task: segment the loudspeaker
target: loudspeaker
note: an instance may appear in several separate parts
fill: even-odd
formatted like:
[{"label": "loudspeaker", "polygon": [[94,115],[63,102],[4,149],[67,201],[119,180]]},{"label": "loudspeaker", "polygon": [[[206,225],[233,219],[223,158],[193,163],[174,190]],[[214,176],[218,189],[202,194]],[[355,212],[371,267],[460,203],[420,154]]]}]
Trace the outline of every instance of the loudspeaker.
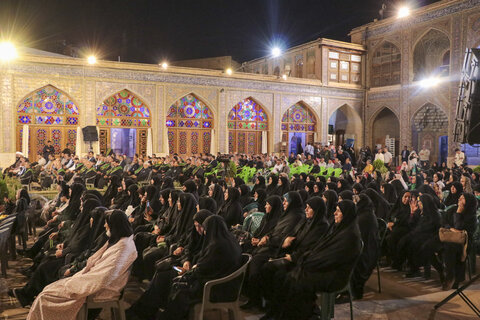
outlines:
[{"label": "loudspeaker", "polygon": [[467,49],[464,62],[458,97],[454,131],[454,142],[474,144],[480,143],[480,68],[479,64],[480,60],[480,49]]},{"label": "loudspeaker", "polygon": [[82,129],[83,137],[86,142],[98,141],[98,134],[95,126],[87,126],[83,128]]}]

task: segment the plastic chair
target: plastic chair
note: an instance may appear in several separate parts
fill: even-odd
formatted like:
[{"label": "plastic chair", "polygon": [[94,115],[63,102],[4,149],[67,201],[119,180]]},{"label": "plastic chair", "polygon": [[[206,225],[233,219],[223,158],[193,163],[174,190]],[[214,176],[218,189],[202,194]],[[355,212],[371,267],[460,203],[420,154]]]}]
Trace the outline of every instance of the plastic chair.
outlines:
[{"label": "plastic chair", "polygon": [[118,300],[100,301],[94,301],[92,296],[88,296],[84,304],[80,310],[77,316],[77,320],[88,320],[88,309],[103,309],[107,308],[111,310],[112,315],[111,319],[120,320],[126,320],[125,309],[123,299],[122,301],[123,295],[123,289],[120,296]]},{"label": "plastic chair", "polygon": [[[242,319],[241,313],[239,307],[239,298],[246,272],[248,266],[252,258],[252,256],[248,254],[242,254],[243,258],[243,265],[237,270],[228,276],[218,279],[209,281],[204,285],[203,298],[202,303],[195,305],[193,309],[194,320],[203,320],[205,310],[211,310],[226,309],[230,311],[230,315],[233,315],[233,319],[238,320]],[[215,290],[215,287],[229,283],[230,282],[236,284],[237,281],[239,285],[235,287],[235,297],[229,301],[212,301],[211,296],[211,292]],[[215,300],[221,300],[220,298]]]},{"label": "plastic chair", "polygon": [[[383,243],[386,235],[387,229],[387,225],[386,221],[380,218],[377,218],[378,225],[379,239],[379,253],[383,245]],[[377,264],[376,268],[377,268],[378,288],[378,292],[381,293],[381,289],[380,268],[380,264],[381,254],[379,254],[377,258]]]},{"label": "plastic chair", "polygon": [[334,169],[334,176],[336,177],[340,177],[341,173],[342,175],[343,170],[339,168],[335,168],[337,169]]},{"label": "plastic chair", "polygon": [[353,313],[352,295],[351,288],[351,279],[354,271],[363,251],[364,245],[363,241],[361,241],[361,247],[360,252],[358,256],[355,260],[352,270],[351,270],[345,286],[341,289],[337,291],[333,292],[318,292],[321,296],[321,320],[329,320],[334,318],[335,297],[339,294],[344,292],[348,292],[349,297],[350,309],[350,314],[351,320],[354,320]]}]

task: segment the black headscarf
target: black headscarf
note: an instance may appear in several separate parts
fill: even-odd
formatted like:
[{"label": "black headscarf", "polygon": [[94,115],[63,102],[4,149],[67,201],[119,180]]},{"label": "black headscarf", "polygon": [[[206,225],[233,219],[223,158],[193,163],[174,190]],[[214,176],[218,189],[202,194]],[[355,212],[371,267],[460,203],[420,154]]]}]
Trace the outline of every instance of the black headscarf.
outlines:
[{"label": "black headscarf", "polygon": [[217,210],[218,210],[217,205],[217,204],[213,198],[207,197],[203,196],[205,197],[200,197],[199,202],[199,208],[201,209],[205,209],[211,212],[216,214]]},{"label": "black headscarf", "polygon": [[173,237],[173,240],[171,237],[169,241],[171,244],[175,241],[180,242],[185,239],[189,235],[191,230],[193,227],[193,217],[196,212],[196,202],[194,196],[190,193],[181,193],[179,197],[181,208],[178,214],[178,218],[176,219],[175,230]]},{"label": "black headscarf", "polygon": [[375,208],[375,215],[379,218],[381,218],[387,221],[388,221],[390,212],[391,205],[375,190],[371,188],[367,188],[364,192],[366,193],[373,203]]},{"label": "black headscarf", "polygon": [[258,238],[262,237],[271,231],[276,225],[279,219],[283,212],[283,206],[282,201],[280,197],[275,195],[272,195],[266,199],[266,203],[268,203],[271,207],[271,211],[265,214],[260,225],[254,234],[254,237]]},{"label": "black headscarf", "polygon": [[185,191],[183,192],[190,193],[194,196],[196,202],[198,202],[199,196],[197,190],[197,186],[194,180],[190,179],[184,182]]},{"label": "black headscarf", "polygon": [[291,249],[289,250],[292,252],[291,257],[294,262],[305,252],[311,249],[326,232],[329,226],[326,216],[326,205],[322,198],[318,197],[312,197],[305,202],[312,208],[314,212],[313,217],[304,219],[295,232],[295,240]]},{"label": "black headscarf", "polygon": [[265,189],[259,189],[255,192],[257,195],[257,199],[256,201],[258,206],[257,207],[257,211],[260,212],[265,212],[265,206],[267,195]]},{"label": "black headscarf", "polygon": [[222,205],[224,204],[224,195],[223,188],[218,184],[213,184],[213,192],[212,197],[215,201],[218,209],[219,208],[223,206]]},{"label": "black headscarf", "polygon": [[297,191],[300,195],[303,203],[305,203],[309,197],[309,193],[304,189],[302,189]]},{"label": "black headscarf", "polygon": [[169,189],[173,189],[174,187],[173,180],[172,178],[167,176],[167,177],[164,178],[161,186],[161,190]]},{"label": "black headscarf", "polygon": [[275,194],[275,193],[277,189],[278,180],[278,176],[273,174],[272,173],[269,177],[269,179],[272,179],[272,182],[268,184],[266,189],[267,195],[271,195]]},{"label": "black headscarf", "polygon": [[234,180],[234,187],[239,188],[237,187],[241,187],[240,186],[245,184],[245,182],[242,178],[238,177],[235,177]]},{"label": "black headscarf", "polygon": [[360,233],[356,219],[356,211],[355,204],[349,200],[344,200],[338,204],[343,216],[342,222],[331,225],[328,232],[317,244],[313,249],[305,253],[301,258],[295,269],[290,274],[295,280],[317,282],[316,287],[321,290],[331,292],[339,289],[346,283],[345,279],[353,268],[356,259],[360,253],[361,245],[361,240]]},{"label": "black headscarf", "polygon": [[229,274],[235,270],[240,266],[242,260],[241,255],[241,249],[238,243],[234,237],[229,231],[223,218],[217,215],[212,215],[204,220],[203,225],[205,232],[203,246],[196,264],[195,273],[199,279],[203,282],[210,279],[216,279]]},{"label": "black headscarf", "polygon": [[228,193],[228,197],[227,201],[223,204],[218,213],[218,214],[224,218],[227,225],[229,227],[242,223],[243,217],[242,207],[240,201],[239,202],[240,197],[240,193],[237,188],[232,187],[228,187],[227,191]]},{"label": "black headscarf", "polygon": [[281,181],[281,185],[279,184],[277,184],[277,189],[276,194],[280,196],[282,196],[287,193],[290,189],[290,183],[287,177],[283,176],[280,176],[279,180]]},{"label": "black headscarf", "polygon": [[334,213],[336,210],[336,208],[338,200],[338,196],[336,192],[332,190],[327,190],[325,191],[324,191],[323,195],[326,199],[327,214],[327,218],[330,224],[334,223],[333,222],[334,217]]},{"label": "black headscarf", "polygon": [[106,216],[106,221],[110,229],[110,236],[108,242],[110,247],[115,244],[121,239],[125,237],[129,237],[133,234],[133,230],[131,225],[126,216],[125,213],[120,210],[113,210],[113,212]]},{"label": "black headscarf", "polygon": [[352,191],[350,190],[344,190],[342,191],[337,195],[343,199],[341,200],[353,200],[353,195],[354,195]]},{"label": "black headscarf", "polygon": [[118,188],[122,186],[121,179],[118,175],[113,175],[110,180],[110,184],[105,192],[104,196],[104,200],[106,205],[109,206],[111,205],[111,200],[115,198],[118,192]]},{"label": "black headscarf", "polygon": [[397,199],[405,190],[405,189],[403,185],[400,181],[401,180],[392,180],[390,184],[394,187],[397,195]]},{"label": "black headscarf", "polygon": [[244,184],[239,186],[241,196],[240,194],[240,196],[239,200],[241,204],[242,208],[249,204],[253,201],[252,197],[250,195],[250,188],[246,185]]},{"label": "black headscarf", "polygon": [[388,203],[392,204],[396,203],[397,198],[397,194],[396,190],[394,186],[388,183],[383,183],[382,186],[384,190],[383,194],[382,192],[381,194]]},{"label": "black headscarf", "polygon": [[[450,192],[446,199],[445,200],[444,204],[447,206],[453,205],[458,203],[458,200],[463,192],[463,187],[461,183],[457,181],[453,181],[455,182],[451,183],[450,190],[449,189]],[[451,188],[451,186],[454,186],[456,190],[456,193],[452,193]]]},{"label": "black headscarf", "polygon": [[259,189],[266,189],[266,187],[265,178],[262,176],[257,176],[256,179],[256,181],[252,189],[251,194],[253,196],[255,192]]},{"label": "black headscarf", "polygon": [[476,230],[477,223],[476,210],[477,212],[478,203],[476,198],[473,194],[464,192],[463,195],[465,199],[465,203],[464,210],[460,213],[455,212],[454,217],[454,228],[461,230],[466,230],[470,238]]},{"label": "black headscarf", "polygon": [[206,209],[201,209],[193,216],[193,220],[198,223],[201,224],[203,224],[206,219],[210,216],[214,215],[210,210]]},{"label": "black headscarf", "polygon": [[276,250],[281,246],[283,241],[285,237],[291,234],[295,229],[304,216],[304,212],[303,203],[299,193],[296,191],[291,191],[284,195],[285,200],[287,201],[288,205],[286,209],[279,219],[276,225],[273,229],[269,234],[268,248]]}]

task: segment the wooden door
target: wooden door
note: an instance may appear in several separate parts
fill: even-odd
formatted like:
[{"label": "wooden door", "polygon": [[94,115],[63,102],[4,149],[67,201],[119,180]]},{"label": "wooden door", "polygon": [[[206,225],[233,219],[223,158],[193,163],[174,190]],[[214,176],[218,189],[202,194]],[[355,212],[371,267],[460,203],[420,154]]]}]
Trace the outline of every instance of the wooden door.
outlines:
[{"label": "wooden door", "polygon": [[204,153],[210,153],[211,135],[211,130],[201,130],[179,129],[169,129],[167,135],[168,135],[169,149],[169,154],[178,153],[176,154],[187,156],[195,154]]},{"label": "wooden door", "polygon": [[229,131],[229,153],[252,154],[257,154],[261,153],[262,139],[262,131],[246,131],[236,130],[234,131]]},{"label": "wooden door", "polygon": [[[35,126],[29,126],[29,160],[33,162],[38,160],[38,154],[43,153],[43,149],[49,139],[54,147],[56,156],[60,155],[61,151],[65,149],[67,144],[70,144],[73,152],[75,151],[77,130],[75,127],[61,127]],[[21,151],[23,139],[23,127],[17,127],[17,150]]]},{"label": "wooden door", "polygon": [[110,128],[100,128],[99,131],[99,143],[100,149],[99,147],[100,153],[106,154],[107,150],[110,149]]}]

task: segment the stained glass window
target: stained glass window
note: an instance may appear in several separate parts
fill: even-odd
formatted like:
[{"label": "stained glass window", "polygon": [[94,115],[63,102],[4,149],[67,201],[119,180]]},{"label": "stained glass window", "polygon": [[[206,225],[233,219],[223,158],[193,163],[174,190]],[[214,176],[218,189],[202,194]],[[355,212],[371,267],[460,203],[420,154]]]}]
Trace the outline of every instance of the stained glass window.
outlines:
[{"label": "stained glass window", "polygon": [[297,103],[289,108],[283,115],[282,120],[281,129],[285,131],[298,131],[302,132],[311,131],[315,131],[315,118],[312,112],[306,107],[299,103]]},{"label": "stained glass window", "polygon": [[228,129],[251,130],[267,130],[267,116],[262,107],[253,100],[248,98],[235,105],[229,113],[228,118]]},{"label": "stained glass window", "polygon": [[104,126],[129,127],[151,127],[150,116],[150,111],[147,105],[140,99],[128,90],[125,89],[106,99],[97,109],[97,125]]},{"label": "stained glass window", "polygon": [[166,122],[166,126],[170,128],[174,127],[178,128],[209,129],[213,127],[213,115],[208,107],[200,100],[196,98],[193,94],[189,94],[178,100],[173,104],[169,108]]},{"label": "stained glass window", "polygon": [[34,92],[25,98],[17,107],[17,123],[22,124],[62,125],[78,125],[79,108],[70,99],[67,95],[50,85],[48,85]]}]

